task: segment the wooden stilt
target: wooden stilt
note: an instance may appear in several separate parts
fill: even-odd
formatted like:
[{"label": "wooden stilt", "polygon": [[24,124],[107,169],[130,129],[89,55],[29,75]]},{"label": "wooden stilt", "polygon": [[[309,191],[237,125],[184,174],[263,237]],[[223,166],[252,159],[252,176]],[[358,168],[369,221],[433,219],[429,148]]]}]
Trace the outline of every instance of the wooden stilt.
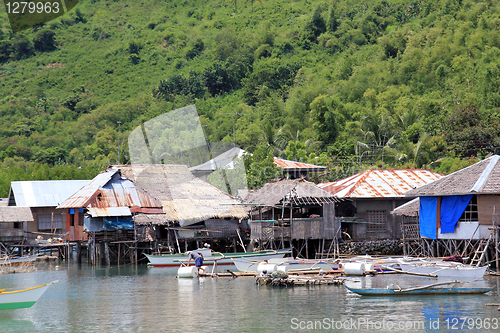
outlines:
[{"label": "wooden stilt", "polygon": [[77,246],[76,253],[77,259],[77,263],[81,264],[82,260],[81,255],[82,255],[81,250],[82,250],[81,243],[80,241],[77,241],[77,245],[75,246]]},{"label": "wooden stilt", "polygon": [[105,259],[106,265],[110,266],[110,258],[109,243],[107,242],[104,243],[105,253]]},{"label": "wooden stilt", "polygon": [[497,273],[499,270],[499,258],[498,241],[498,228],[496,224],[495,225],[494,229],[495,235],[495,262],[496,268],[495,266]]},{"label": "wooden stilt", "polygon": [[306,259],[309,259],[308,250],[308,241],[306,238],[305,243],[306,255]]},{"label": "wooden stilt", "polygon": [[134,253],[129,245],[130,262],[131,264],[134,263]]}]

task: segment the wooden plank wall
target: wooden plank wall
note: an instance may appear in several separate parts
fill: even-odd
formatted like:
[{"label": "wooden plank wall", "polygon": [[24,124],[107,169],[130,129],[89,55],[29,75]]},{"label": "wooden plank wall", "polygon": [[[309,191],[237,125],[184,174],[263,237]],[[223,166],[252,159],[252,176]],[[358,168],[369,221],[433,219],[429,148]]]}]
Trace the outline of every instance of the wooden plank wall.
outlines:
[{"label": "wooden plank wall", "polygon": [[492,215],[495,209],[495,213],[498,214],[500,213],[500,195],[477,195],[478,220],[480,225],[492,225]]}]

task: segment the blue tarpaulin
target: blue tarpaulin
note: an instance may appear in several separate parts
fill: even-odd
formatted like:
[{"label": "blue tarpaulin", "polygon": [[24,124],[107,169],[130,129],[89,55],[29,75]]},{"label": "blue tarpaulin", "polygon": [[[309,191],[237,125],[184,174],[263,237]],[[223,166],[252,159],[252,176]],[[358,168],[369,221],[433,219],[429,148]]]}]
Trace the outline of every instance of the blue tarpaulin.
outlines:
[{"label": "blue tarpaulin", "polygon": [[106,217],[104,218],[103,229],[106,230],[121,230],[134,229],[134,225],[131,217]]},{"label": "blue tarpaulin", "polygon": [[460,196],[443,196],[441,203],[441,212],[440,216],[441,224],[441,233],[454,233],[459,219],[461,215],[462,215],[473,196],[474,195],[464,195]]},{"label": "blue tarpaulin", "polygon": [[426,237],[433,239],[436,239],[436,227],[437,205],[437,197],[420,197],[419,223],[420,231],[420,235]]}]

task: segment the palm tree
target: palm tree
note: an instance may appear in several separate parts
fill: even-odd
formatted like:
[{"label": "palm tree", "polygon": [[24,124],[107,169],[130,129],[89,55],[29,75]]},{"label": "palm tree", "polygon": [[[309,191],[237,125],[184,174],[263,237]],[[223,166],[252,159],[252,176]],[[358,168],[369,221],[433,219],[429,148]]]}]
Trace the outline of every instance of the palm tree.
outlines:
[{"label": "palm tree", "polygon": [[273,155],[277,157],[281,157],[286,147],[288,140],[282,129],[275,131],[273,127],[269,122],[262,127],[262,133],[263,139],[273,152]]}]

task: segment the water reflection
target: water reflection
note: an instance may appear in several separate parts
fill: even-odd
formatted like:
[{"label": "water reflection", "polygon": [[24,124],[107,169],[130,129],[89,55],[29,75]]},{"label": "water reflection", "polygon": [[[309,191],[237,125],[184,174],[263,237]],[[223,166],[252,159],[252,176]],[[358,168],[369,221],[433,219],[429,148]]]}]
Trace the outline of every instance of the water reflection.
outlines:
[{"label": "water reflection", "polygon": [[[98,268],[74,264],[68,264],[56,268],[50,266],[32,273],[5,275],[0,276],[2,287],[15,288],[30,286],[57,280],[32,308],[25,309],[0,311],[0,325],[2,331],[25,332],[155,332],[188,332],[213,330],[219,332],[290,332],[293,318],[304,321],[327,320],[344,323],[365,320],[395,323],[403,321],[424,322],[426,326],[412,331],[446,331],[444,324],[462,316],[467,316],[481,319],[498,317],[497,308],[483,305],[498,302],[497,292],[475,296],[446,295],[442,296],[363,297],[347,291],[343,286],[321,286],[278,288],[256,285],[253,278],[202,278],[176,279],[177,269],[127,266]],[[387,277],[350,277],[348,283],[361,286],[379,286],[395,283],[410,287],[413,283],[434,283],[436,280],[395,276]],[[496,278],[487,278],[477,283],[494,286],[500,281]],[[369,331],[358,327],[358,329],[335,329],[336,332]],[[439,323],[439,330],[431,328],[433,322]]]}]

